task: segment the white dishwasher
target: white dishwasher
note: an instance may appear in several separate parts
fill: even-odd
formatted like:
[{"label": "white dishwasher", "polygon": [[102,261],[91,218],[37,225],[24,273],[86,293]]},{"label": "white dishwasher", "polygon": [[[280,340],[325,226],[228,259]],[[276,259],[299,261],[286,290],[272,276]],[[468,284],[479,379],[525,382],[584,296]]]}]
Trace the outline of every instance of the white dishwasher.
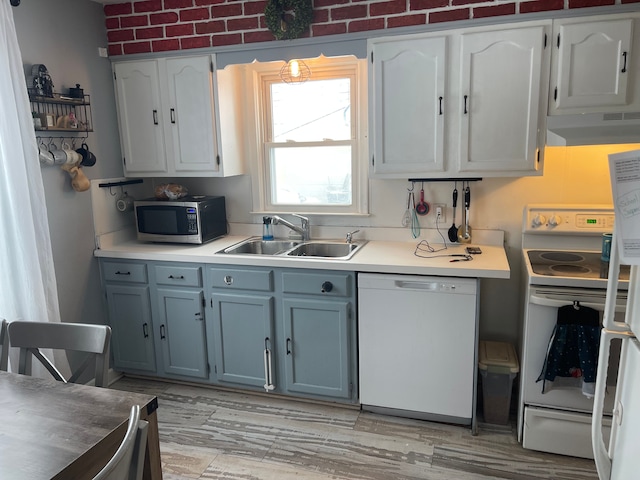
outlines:
[{"label": "white dishwasher", "polygon": [[360,273],[358,277],[359,364],[360,402],[364,410],[401,416],[470,425],[475,433],[475,417],[477,370],[478,316],[478,279],[469,278],[371,274]]}]

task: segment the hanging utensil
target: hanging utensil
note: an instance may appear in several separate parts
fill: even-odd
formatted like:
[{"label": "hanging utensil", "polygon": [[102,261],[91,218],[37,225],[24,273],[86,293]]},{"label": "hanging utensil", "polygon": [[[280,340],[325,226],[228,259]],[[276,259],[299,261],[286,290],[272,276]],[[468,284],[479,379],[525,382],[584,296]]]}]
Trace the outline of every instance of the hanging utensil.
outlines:
[{"label": "hanging utensil", "polygon": [[416,213],[421,216],[426,215],[429,211],[429,204],[424,201],[424,194],[423,181],[422,184],[420,192],[420,200],[418,204],[415,209]]},{"label": "hanging utensil", "polygon": [[458,197],[457,182],[455,182],[452,196],[453,216],[453,221],[451,226],[448,231],[448,237],[451,242],[457,242],[458,238],[458,229],[455,224],[456,217],[456,213],[457,201]]},{"label": "hanging utensil", "polygon": [[420,228],[419,221],[417,215],[416,209],[415,198],[413,191],[410,192],[412,209],[411,222],[411,232],[414,239],[419,237],[420,233]]},{"label": "hanging utensil", "polygon": [[403,227],[409,227],[411,223],[411,215],[412,217],[411,208],[411,191],[409,191],[407,201],[407,207],[402,218],[402,222],[401,222]]},{"label": "hanging utensil", "polygon": [[470,194],[470,190],[468,181],[464,191],[464,199],[463,224],[459,227],[458,232],[458,241],[461,243],[471,243],[471,228],[469,224],[469,216]]}]

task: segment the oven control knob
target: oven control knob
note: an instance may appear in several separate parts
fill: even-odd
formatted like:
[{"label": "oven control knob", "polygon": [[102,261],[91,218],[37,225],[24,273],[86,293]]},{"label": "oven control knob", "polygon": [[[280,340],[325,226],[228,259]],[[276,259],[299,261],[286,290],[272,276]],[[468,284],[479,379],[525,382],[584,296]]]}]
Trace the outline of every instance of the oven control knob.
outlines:
[{"label": "oven control knob", "polygon": [[562,217],[561,217],[558,215],[553,215],[549,218],[548,222],[549,226],[555,227],[556,226],[560,225],[562,222]]},{"label": "oven control knob", "polygon": [[538,214],[533,218],[532,222],[532,226],[534,227],[538,227],[545,224],[546,222],[547,221],[545,216],[540,214]]}]

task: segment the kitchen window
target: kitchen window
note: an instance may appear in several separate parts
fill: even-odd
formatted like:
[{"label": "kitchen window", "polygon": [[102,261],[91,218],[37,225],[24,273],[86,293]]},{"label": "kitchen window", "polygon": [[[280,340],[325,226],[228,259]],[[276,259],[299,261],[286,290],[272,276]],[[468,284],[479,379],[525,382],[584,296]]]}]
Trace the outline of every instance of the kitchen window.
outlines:
[{"label": "kitchen window", "polygon": [[285,83],[280,77],[281,62],[255,65],[254,90],[257,94],[255,116],[257,125],[256,160],[255,171],[259,185],[254,185],[254,207],[255,211],[339,214],[367,214],[366,105],[366,62],[352,57],[304,59],[311,71],[311,77],[303,83]]}]

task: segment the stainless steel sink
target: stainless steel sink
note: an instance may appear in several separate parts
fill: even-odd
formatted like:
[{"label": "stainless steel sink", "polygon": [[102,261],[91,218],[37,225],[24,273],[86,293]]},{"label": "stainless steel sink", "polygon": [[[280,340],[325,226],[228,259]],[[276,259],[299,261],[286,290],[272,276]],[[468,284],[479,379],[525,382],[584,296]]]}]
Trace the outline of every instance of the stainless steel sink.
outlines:
[{"label": "stainless steel sink", "polygon": [[308,242],[300,244],[291,250],[287,252],[287,256],[298,256],[315,257],[341,259],[350,259],[364,244],[363,242],[353,243],[324,242],[319,241],[317,242]]},{"label": "stainless steel sink", "polygon": [[257,255],[291,257],[327,258],[343,260],[348,260],[367,242],[363,241],[348,243],[337,241],[310,241],[304,242],[278,239],[265,241],[260,238],[250,238],[217,252],[218,254],[237,255]]},{"label": "stainless steel sink", "polygon": [[276,255],[284,253],[296,246],[300,242],[287,240],[273,240],[249,239],[237,244],[233,245],[217,253],[230,254],[241,254],[264,255]]}]

